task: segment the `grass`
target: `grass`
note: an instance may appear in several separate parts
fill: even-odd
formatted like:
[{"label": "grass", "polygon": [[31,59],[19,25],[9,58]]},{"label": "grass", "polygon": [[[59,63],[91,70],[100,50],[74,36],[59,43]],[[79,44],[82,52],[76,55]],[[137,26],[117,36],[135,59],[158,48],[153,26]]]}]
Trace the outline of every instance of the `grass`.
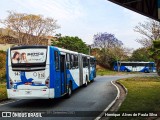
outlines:
[{"label": "grass", "polygon": [[7,99],[7,94],[6,83],[4,82],[2,83],[1,81],[0,86],[0,101]]},{"label": "grass", "polygon": [[111,70],[105,69],[97,69],[96,73],[97,71],[97,75],[103,76],[106,75],[119,75],[132,74],[140,74],[140,72],[119,72]]},{"label": "grass", "polygon": [[[155,112],[160,111],[160,77],[137,77],[133,78],[129,78],[120,80],[118,81],[123,84],[128,90],[128,94],[125,100],[122,104],[118,112],[124,112],[122,111],[129,112]],[[133,119],[132,117],[118,117],[116,118],[112,118],[110,119],[119,120],[124,120],[124,118],[127,120]],[[144,118],[136,117],[138,118],[134,118],[134,120],[138,120],[145,119],[145,116]]]},{"label": "grass", "polygon": [[6,62],[6,52],[1,50],[0,51],[0,101],[7,99],[7,93],[6,89],[7,91],[6,86],[6,82],[5,78],[6,74],[5,68]]},{"label": "grass", "polygon": [[98,69],[97,71],[97,75],[103,76],[104,75],[113,75],[117,74],[117,72],[106,69]]}]

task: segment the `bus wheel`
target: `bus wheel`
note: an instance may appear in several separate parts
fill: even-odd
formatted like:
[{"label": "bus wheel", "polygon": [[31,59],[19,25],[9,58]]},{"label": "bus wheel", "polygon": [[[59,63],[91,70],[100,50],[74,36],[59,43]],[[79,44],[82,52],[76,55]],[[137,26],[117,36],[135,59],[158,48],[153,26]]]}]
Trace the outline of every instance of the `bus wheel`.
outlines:
[{"label": "bus wheel", "polygon": [[68,98],[70,98],[72,93],[72,84],[71,81],[68,87],[68,92],[66,96]]},{"label": "bus wheel", "polygon": [[128,70],[126,69],[123,71],[128,72]]},{"label": "bus wheel", "polygon": [[94,78],[93,80],[90,81],[93,82],[94,82]]},{"label": "bus wheel", "polygon": [[145,69],[144,73],[148,73],[147,69],[146,71]]}]

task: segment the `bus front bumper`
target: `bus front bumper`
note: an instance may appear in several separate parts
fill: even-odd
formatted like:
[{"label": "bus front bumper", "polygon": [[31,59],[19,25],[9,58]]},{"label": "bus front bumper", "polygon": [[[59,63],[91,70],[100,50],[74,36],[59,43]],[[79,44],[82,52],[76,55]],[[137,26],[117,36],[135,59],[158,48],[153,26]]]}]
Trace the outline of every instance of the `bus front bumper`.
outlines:
[{"label": "bus front bumper", "polygon": [[54,89],[39,89],[29,90],[29,89],[27,90],[23,89],[25,90],[21,89],[7,89],[8,98],[13,99],[45,99],[54,98]]}]

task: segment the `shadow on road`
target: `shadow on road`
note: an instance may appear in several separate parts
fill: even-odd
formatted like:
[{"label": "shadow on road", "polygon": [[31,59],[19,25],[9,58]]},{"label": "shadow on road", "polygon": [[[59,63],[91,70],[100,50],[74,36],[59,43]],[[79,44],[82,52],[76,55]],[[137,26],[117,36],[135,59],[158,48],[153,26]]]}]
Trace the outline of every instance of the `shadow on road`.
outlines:
[{"label": "shadow on road", "polygon": [[[73,91],[72,96],[69,98],[67,98],[64,96],[60,98],[48,99],[38,99],[26,100],[28,99],[18,101],[13,103],[8,104],[7,106],[9,106],[11,108],[21,108],[34,109],[32,108],[39,110],[37,109],[41,109],[44,108],[42,109],[52,108],[57,106],[57,108],[59,104],[61,104],[67,100],[68,101],[69,101],[80,91],[84,90],[85,89],[83,86]],[[92,84],[90,83],[88,87]]]}]

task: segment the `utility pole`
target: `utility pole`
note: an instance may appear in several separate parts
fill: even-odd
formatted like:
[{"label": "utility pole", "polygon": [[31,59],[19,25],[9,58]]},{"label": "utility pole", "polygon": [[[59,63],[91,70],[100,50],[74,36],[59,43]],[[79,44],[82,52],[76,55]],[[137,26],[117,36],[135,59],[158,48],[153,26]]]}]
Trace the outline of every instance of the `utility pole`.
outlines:
[{"label": "utility pole", "polygon": [[88,45],[86,44],[88,47],[89,48],[88,53],[90,56],[91,52],[91,45]]},{"label": "utility pole", "polygon": [[89,56],[91,51],[91,46],[89,44]]}]

